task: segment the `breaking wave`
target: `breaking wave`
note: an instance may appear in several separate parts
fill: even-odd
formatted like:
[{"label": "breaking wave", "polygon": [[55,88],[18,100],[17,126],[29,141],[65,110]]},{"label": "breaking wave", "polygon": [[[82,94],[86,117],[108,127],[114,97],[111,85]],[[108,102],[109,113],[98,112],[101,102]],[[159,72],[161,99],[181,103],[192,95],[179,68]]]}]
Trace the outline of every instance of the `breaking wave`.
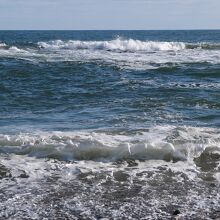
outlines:
[{"label": "breaking wave", "polygon": [[48,41],[33,43],[33,42],[21,46],[17,45],[9,45],[4,43],[0,43],[0,57],[12,58],[30,61],[35,63],[42,62],[92,62],[94,61],[99,64],[103,63],[116,66],[123,69],[135,69],[139,70],[148,69],[156,69],[165,67],[170,64],[179,65],[192,64],[196,63],[203,64],[207,63],[210,64],[219,64],[220,59],[220,44],[214,43],[194,43],[176,42],[154,41],[143,41],[132,39],[126,39],[119,38],[109,41],[89,41],[69,40],[65,41],[59,40]]},{"label": "breaking wave", "polygon": [[161,42],[147,41],[133,40],[135,39],[123,40],[119,38],[114,40],[108,41],[78,41],[80,40],[75,41],[71,40],[67,41],[58,40],[47,42],[40,42],[38,43],[39,47],[43,48],[52,49],[88,49],[99,50],[118,51],[128,51],[132,52],[141,51],[145,51],[149,52],[154,51],[162,51],[177,50],[181,50],[185,49],[185,44],[182,42]]},{"label": "breaking wave", "polygon": [[193,44],[193,43],[178,42],[148,41],[143,41],[131,39],[126,40],[119,38],[117,38],[117,39],[109,41],[87,41],[71,40],[67,41],[57,40],[46,42],[38,42],[38,46],[41,48],[52,49],[83,49],[102,50],[113,51],[132,52],[143,51],[147,52],[162,51],[176,51],[188,49],[204,49],[208,50],[211,49],[220,49],[220,44],[212,43],[205,43],[207,42],[197,43]]},{"label": "breaking wave", "polygon": [[96,132],[77,132],[73,133],[69,132],[60,132],[32,134],[6,135],[0,135],[0,153],[11,153],[28,155],[30,156],[54,158],[64,160],[101,160],[114,161],[128,158],[142,160],[156,159],[170,161],[189,160],[199,156],[204,152],[216,152],[220,153],[219,142],[220,144],[220,138],[218,134],[218,130],[204,128],[184,127],[180,128],[170,127],[155,127],[146,132],[137,133],[133,135],[119,134],[112,134]]},{"label": "breaking wave", "polygon": [[6,50],[20,52],[24,52],[33,51],[37,52],[37,50],[41,49],[56,50],[60,50],[64,49],[69,50],[100,50],[120,52],[146,52],[169,51],[175,51],[199,49],[210,50],[220,50],[220,44],[216,43],[209,43],[205,42],[197,43],[175,42],[157,41],[144,41],[132,39],[126,39],[118,38],[113,40],[107,41],[91,41],[69,40],[65,41],[59,40],[55,40],[44,42],[39,42],[35,44],[30,43],[30,49],[27,44],[24,48],[19,48],[14,45],[8,45],[2,42],[0,44],[0,50]]}]

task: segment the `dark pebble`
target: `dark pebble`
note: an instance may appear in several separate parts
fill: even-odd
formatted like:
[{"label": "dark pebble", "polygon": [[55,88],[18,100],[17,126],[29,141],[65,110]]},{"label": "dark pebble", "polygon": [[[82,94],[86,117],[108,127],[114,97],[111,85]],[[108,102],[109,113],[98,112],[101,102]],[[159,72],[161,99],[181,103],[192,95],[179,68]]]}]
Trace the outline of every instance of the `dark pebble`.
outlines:
[{"label": "dark pebble", "polygon": [[179,210],[175,210],[173,213],[173,215],[177,215],[181,213],[180,212]]},{"label": "dark pebble", "polygon": [[212,187],[216,187],[216,184],[215,183],[211,183],[210,186]]},{"label": "dark pebble", "polygon": [[19,177],[22,178],[28,178],[29,176],[25,173],[22,174],[21,173]]}]

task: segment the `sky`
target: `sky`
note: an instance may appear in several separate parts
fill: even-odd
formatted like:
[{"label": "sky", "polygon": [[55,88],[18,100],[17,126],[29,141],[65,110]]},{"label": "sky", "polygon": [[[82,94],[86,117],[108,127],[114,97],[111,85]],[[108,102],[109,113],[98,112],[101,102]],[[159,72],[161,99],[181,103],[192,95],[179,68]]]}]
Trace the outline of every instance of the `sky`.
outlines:
[{"label": "sky", "polygon": [[0,29],[3,30],[100,30],[133,30],[140,29],[138,30],[190,29],[220,29],[220,0],[0,0]]}]

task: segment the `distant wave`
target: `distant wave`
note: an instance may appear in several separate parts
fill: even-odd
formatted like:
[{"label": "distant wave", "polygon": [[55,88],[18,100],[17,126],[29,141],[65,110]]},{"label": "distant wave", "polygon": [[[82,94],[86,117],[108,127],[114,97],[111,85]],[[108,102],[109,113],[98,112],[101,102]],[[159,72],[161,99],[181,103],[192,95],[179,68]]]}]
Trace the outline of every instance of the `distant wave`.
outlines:
[{"label": "distant wave", "polygon": [[195,49],[210,50],[220,50],[220,43],[213,43],[203,42],[197,43],[177,42],[155,41],[144,41],[132,39],[126,39],[118,38],[113,40],[107,41],[91,41],[69,40],[65,41],[61,40],[46,41],[44,42],[30,43],[30,45],[22,46],[9,45],[3,42],[0,43],[0,50],[13,50],[17,52],[21,52],[28,51],[31,49],[36,50],[40,49],[57,50],[100,50],[120,52],[147,52],[168,51],[172,51],[191,50]]},{"label": "distant wave", "polygon": [[117,39],[109,41],[81,41],[77,40],[75,41],[71,40],[67,41],[58,40],[47,42],[40,42],[38,43],[39,47],[43,48],[54,49],[88,49],[99,50],[120,51],[128,51],[132,52],[141,51],[145,51],[149,52],[154,51],[161,51],[178,50],[182,50],[186,48],[186,47],[185,43],[181,42],[167,42],[145,41],[135,40],[133,39],[125,40],[118,38]]},{"label": "distant wave", "polygon": [[20,45],[21,44],[6,44],[3,42],[0,43],[0,57],[12,58],[24,60],[35,63],[42,62],[94,62],[100,64],[114,65],[123,69],[131,69],[142,70],[163,68],[172,65],[174,66],[197,63],[206,65],[207,64],[214,65],[220,63],[220,43],[210,43],[204,42],[196,43],[176,42],[154,41],[143,41],[132,39],[126,39],[119,38],[109,41],[90,41],[68,40],[67,41],[57,40],[32,43],[32,42]]},{"label": "distant wave", "polygon": [[131,39],[126,40],[119,38],[117,38],[117,39],[109,41],[87,41],[71,40],[67,41],[57,40],[46,42],[38,42],[38,46],[41,48],[50,49],[83,49],[102,50],[113,51],[132,52],[143,51],[147,52],[162,51],[176,51],[188,49],[203,49],[207,50],[212,49],[220,49],[220,44],[214,43],[205,43],[207,42],[195,43],[176,42],[150,41],[143,41]]}]

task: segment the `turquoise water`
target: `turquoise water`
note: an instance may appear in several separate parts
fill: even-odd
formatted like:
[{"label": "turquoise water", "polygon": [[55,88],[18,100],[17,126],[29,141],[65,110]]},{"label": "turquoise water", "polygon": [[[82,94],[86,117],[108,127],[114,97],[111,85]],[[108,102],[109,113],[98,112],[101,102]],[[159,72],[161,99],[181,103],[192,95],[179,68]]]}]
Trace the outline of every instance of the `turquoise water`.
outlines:
[{"label": "turquoise water", "polygon": [[[168,219],[176,209],[180,210],[182,217],[188,219],[211,219],[219,217],[219,210],[220,114],[220,31],[214,31],[0,31],[0,193],[2,200],[0,207],[0,218],[32,218],[38,219],[47,218],[52,219],[56,218],[97,219],[103,217],[120,219],[127,218]],[[26,204],[24,200],[31,201],[34,205]]]}]

